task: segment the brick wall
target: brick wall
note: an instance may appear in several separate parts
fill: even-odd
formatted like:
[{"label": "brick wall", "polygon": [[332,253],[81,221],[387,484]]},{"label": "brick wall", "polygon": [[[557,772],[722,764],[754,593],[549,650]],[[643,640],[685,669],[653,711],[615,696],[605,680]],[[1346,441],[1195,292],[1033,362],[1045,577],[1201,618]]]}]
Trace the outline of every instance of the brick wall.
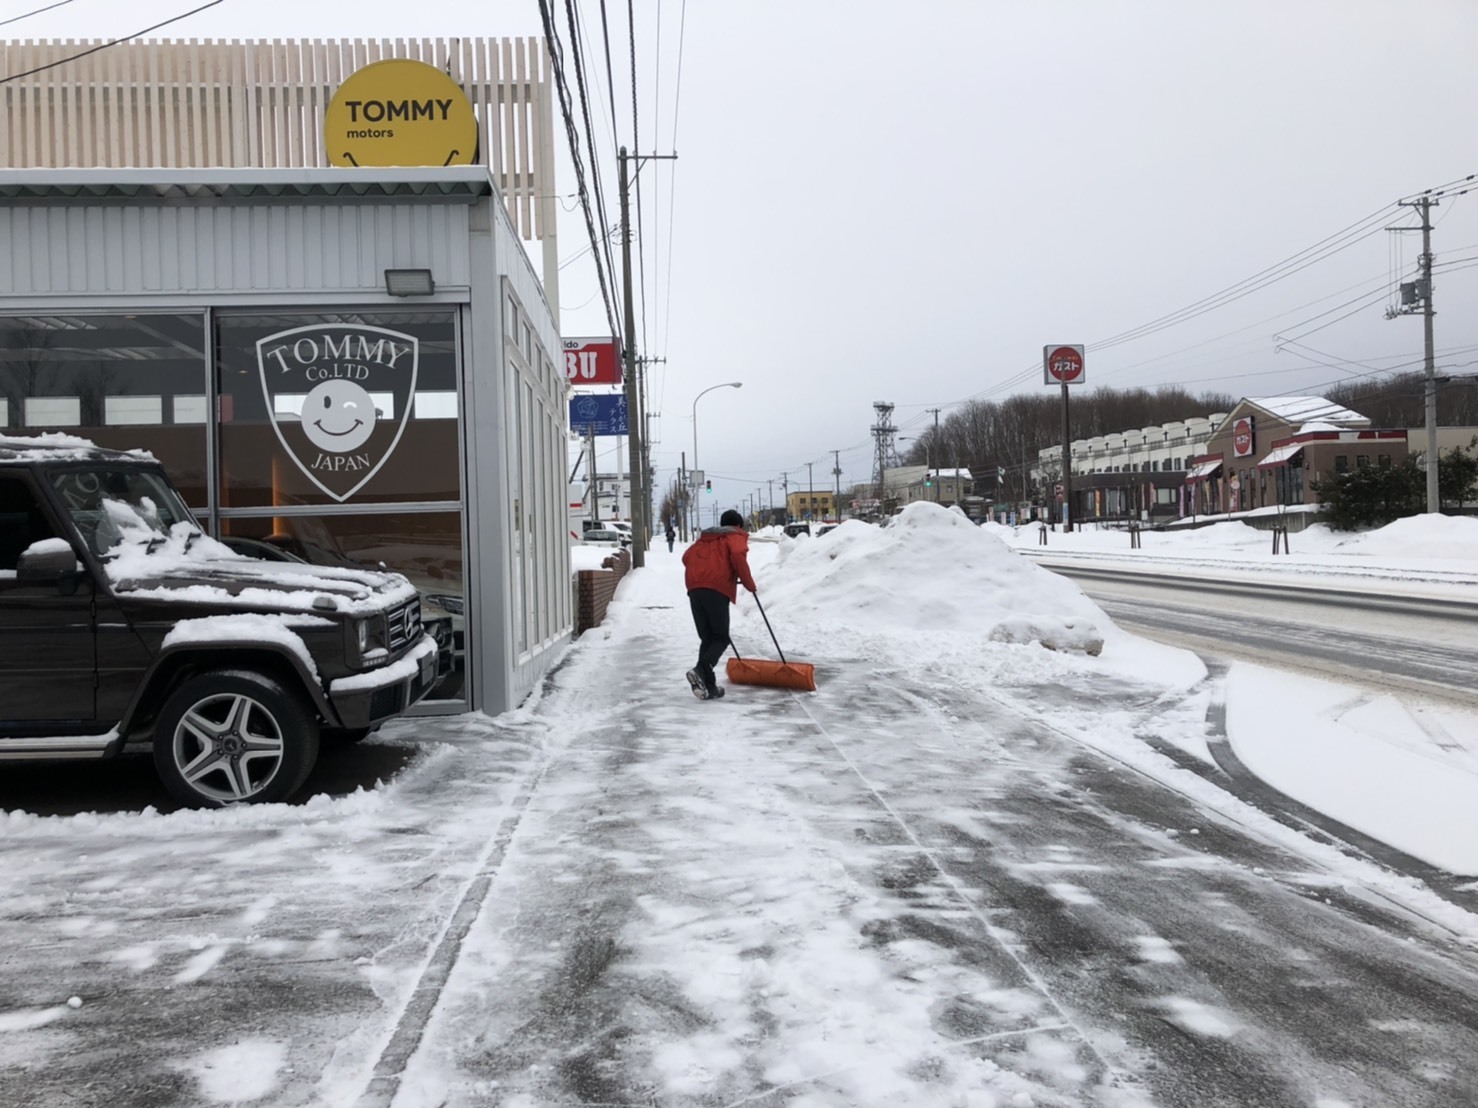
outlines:
[{"label": "brick wall", "polygon": [[631,554],[624,549],[606,558],[602,564],[605,568],[601,570],[582,570],[575,573],[575,591],[576,623],[575,632],[577,636],[601,623],[618,584],[631,567]]}]

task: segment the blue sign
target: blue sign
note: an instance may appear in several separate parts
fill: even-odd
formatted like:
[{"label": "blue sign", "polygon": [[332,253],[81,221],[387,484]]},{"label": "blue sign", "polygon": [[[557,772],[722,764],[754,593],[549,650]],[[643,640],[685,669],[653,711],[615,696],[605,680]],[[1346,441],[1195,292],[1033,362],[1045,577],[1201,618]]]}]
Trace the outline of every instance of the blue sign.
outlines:
[{"label": "blue sign", "polygon": [[629,434],[627,398],[622,394],[607,395],[593,394],[573,397],[570,401],[570,427],[572,431],[581,435],[613,436]]}]

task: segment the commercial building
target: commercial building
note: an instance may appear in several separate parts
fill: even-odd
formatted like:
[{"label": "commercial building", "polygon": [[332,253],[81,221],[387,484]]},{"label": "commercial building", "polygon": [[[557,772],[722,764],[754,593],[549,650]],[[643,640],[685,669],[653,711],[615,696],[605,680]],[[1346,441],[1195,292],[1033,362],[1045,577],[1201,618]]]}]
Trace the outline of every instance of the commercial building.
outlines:
[{"label": "commercial building", "polygon": [[787,522],[837,521],[836,497],[833,491],[808,489],[786,492],[786,508]]},{"label": "commercial building", "polygon": [[1298,516],[1295,529],[1316,510],[1318,498],[1313,486],[1319,480],[1358,466],[1396,464],[1408,455],[1407,430],[1371,428],[1369,418],[1315,395],[1242,399],[1215,430],[1185,480],[1183,515],[1243,514],[1256,519],[1262,516]]},{"label": "commercial building", "polygon": [[[519,238],[537,237],[553,194],[547,65],[537,44],[515,47],[475,39],[405,45],[337,43],[130,43],[8,83],[9,126],[0,145],[0,315],[0,427],[8,434],[69,433],[110,447],[149,450],[163,462],[210,534],[267,557],[380,564],[407,574],[420,591],[426,616],[454,628],[459,649],[453,674],[435,693],[440,710],[507,710],[529,693],[573,630],[566,514],[567,392],[556,315]],[[356,125],[340,148],[325,145],[323,118],[345,85],[373,71],[380,102],[416,104],[416,81],[444,81],[461,98],[463,131],[430,134],[435,160],[411,147],[375,146],[388,129]],[[87,42],[5,48],[9,71],[80,52]],[[410,116],[394,123],[403,138],[416,130]]]},{"label": "commercial building", "polygon": [[947,506],[961,503],[972,493],[973,483],[971,472],[965,468],[932,468],[925,466],[902,466],[884,470],[885,497],[893,511],[916,501],[928,501]]},{"label": "commercial building", "polygon": [[[1181,515],[1181,487],[1197,456],[1203,454],[1215,429],[1226,419],[1227,413],[1215,414],[1071,441],[1073,518],[1078,522],[1138,520],[1163,523]],[[1031,471],[1032,483],[1048,500],[1061,477],[1061,445],[1040,450]]]}]

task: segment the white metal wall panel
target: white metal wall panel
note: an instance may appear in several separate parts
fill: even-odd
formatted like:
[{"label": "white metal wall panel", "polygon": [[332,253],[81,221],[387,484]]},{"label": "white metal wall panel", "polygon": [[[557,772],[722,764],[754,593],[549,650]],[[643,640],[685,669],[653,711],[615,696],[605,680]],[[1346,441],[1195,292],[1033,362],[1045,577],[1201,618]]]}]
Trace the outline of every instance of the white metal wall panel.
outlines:
[{"label": "white metal wall panel", "polygon": [[0,208],[0,295],[11,296],[369,290],[383,290],[385,268],[429,268],[438,286],[466,287],[470,282],[467,238],[469,205],[408,203],[306,204],[300,201],[288,204],[137,205],[23,204]]},{"label": "white metal wall panel", "polygon": [[481,163],[490,167],[516,228],[525,239],[553,236],[555,183],[551,63],[541,37],[497,39],[472,37],[456,39],[362,40],[135,41],[106,44],[100,41],[0,41],[0,73],[11,75],[0,89],[0,167],[327,167],[321,127],[324,112],[343,79],[369,61],[409,57],[443,69],[466,91],[478,120]]}]

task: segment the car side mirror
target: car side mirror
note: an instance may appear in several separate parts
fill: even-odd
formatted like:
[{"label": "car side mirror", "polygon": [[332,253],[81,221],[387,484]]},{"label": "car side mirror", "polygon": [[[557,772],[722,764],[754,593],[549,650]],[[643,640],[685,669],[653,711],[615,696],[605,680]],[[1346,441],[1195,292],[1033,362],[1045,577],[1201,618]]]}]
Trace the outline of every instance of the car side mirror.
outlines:
[{"label": "car side mirror", "polygon": [[22,552],[18,560],[16,575],[18,582],[35,584],[58,583],[81,572],[81,566],[72,547],[63,540],[53,539],[36,542]]}]

